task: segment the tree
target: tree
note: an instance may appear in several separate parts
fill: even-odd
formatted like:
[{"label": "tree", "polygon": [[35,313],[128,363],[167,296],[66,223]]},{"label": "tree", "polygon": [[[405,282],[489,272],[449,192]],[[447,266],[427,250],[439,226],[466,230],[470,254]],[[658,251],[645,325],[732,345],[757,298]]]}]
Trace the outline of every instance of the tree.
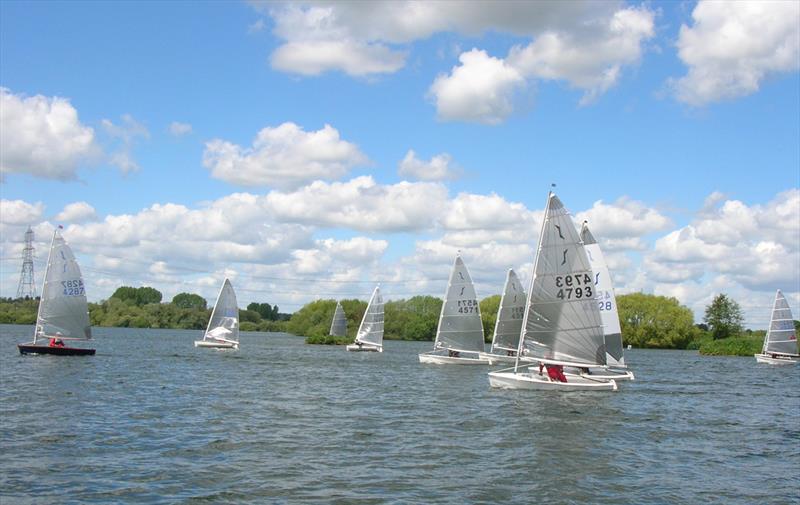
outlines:
[{"label": "tree", "polygon": [[737,302],[723,294],[720,294],[715,297],[710,305],[706,307],[704,319],[711,332],[713,339],[721,339],[739,335],[742,330],[743,316],[740,307]]},{"label": "tree", "polygon": [[501,300],[501,295],[492,295],[480,301],[480,309],[484,331],[484,338],[486,342],[491,342],[493,335],[500,304]]},{"label": "tree", "polygon": [[205,299],[199,295],[184,292],[176,295],[172,300],[172,304],[179,308],[190,309],[200,309],[205,310],[207,307],[207,303]]},{"label": "tree", "polygon": [[642,293],[634,293],[618,296],[617,301],[622,331],[623,342],[638,347],[663,348],[670,349],[678,348],[683,349],[693,340],[701,334],[701,330],[694,326],[693,314],[690,309],[681,305],[676,298],[651,295]]},{"label": "tree", "polygon": [[137,288],[126,286],[122,286],[115,291],[112,295],[112,297],[134,305],[140,306],[152,303],[160,303],[162,299],[162,294],[157,290],[151,287],[143,287]]}]

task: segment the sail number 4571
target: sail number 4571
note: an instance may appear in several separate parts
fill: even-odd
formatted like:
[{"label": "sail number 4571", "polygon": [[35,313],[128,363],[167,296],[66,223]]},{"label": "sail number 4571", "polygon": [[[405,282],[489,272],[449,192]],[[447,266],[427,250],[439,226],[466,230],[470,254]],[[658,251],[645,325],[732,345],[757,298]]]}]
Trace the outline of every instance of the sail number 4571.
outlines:
[{"label": "sail number 4571", "polygon": [[77,296],[84,295],[85,291],[83,283],[81,279],[77,279],[75,280],[71,280],[61,281],[63,289],[63,295],[68,296]]},{"label": "sail number 4571", "polygon": [[590,275],[586,274],[576,274],[572,275],[555,276],[555,284],[557,288],[561,288],[557,291],[556,297],[562,300],[593,298],[595,294],[592,288],[594,282]]}]

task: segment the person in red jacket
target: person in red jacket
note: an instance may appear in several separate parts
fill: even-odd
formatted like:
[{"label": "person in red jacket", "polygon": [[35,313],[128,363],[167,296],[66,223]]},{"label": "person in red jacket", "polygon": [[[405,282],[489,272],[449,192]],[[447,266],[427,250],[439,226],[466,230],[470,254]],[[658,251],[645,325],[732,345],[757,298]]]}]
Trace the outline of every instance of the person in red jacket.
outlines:
[{"label": "person in red jacket", "polygon": [[563,382],[567,382],[566,376],[564,374],[562,365],[547,365],[546,367],[549,378],[554,381]]}]

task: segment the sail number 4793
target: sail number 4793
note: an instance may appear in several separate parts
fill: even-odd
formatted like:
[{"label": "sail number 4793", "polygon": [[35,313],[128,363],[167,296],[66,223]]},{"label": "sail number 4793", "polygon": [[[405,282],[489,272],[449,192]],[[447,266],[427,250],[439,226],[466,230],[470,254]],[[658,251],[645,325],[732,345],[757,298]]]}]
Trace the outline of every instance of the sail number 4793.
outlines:
[{"label": "sail number 4793", "polygon": [[577,274],[571,275],[555,276],[555,285],[559,289],[556,295],[557,298],[562,300],[577,299],[593,298],[595,294],[592,288],[594,283],[592,278],[587,274]]}]

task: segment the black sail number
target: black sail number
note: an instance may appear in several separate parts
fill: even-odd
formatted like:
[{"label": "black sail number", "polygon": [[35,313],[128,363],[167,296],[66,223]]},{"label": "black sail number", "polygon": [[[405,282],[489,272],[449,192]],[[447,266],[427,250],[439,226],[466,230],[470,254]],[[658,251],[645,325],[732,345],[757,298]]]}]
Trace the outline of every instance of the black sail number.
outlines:
[{"label": "black sail number", "polygon": [[585,274],[571,274],[555,276],[555,285],[558,290],[556,297],[561,300],[583,299],[592,298],[596,295],[593,290],[593,281],[590,275]]}]

